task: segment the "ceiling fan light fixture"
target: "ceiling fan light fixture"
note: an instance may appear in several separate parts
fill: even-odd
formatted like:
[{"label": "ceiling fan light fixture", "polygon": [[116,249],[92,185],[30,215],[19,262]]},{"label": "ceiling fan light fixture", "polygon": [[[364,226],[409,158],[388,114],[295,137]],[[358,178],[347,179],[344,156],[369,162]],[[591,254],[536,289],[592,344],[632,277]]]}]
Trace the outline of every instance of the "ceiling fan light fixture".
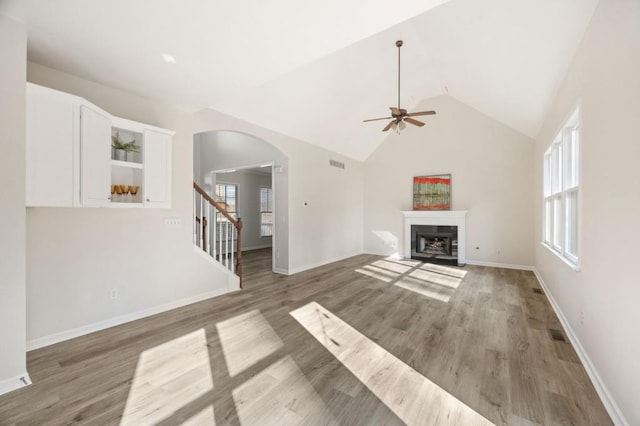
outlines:
[{"label": "ceiling fan light fixture", "polygon": [[405,120],[415,126],[422,127],[424,123],[411,118],[412,116],[429,115],[433,115],[437,113],[434,111],[425,111],[410,113],[407,110],[400,107],[400,79],[401,75],[400,49],[403,44],[403,40],[398,40],[395,44],[398,49],[398,102],[397,107],[390,107],[391,112],[391,116],[364,120],[364,122],[383,120],[393,120],[384,127],[382,131],[385,132],[391,129],[395,130],[398,134],[406,127]]}]

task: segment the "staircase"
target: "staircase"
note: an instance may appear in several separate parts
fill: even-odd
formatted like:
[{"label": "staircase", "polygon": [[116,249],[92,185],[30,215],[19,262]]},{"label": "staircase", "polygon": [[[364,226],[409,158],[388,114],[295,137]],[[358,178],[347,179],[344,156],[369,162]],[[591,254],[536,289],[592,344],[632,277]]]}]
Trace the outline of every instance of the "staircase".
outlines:
[{"label": "staircase", "polygon": [[194,224],[194,244],[199,247],[215,260],[237,275],[240,280],[240,289],[242,287],[241,240],[241,232],[243,224],[240,218],[235,218],[227,212],[225,204],[216,201],[194,182],[193,187],[193,198],[195,219]]}]

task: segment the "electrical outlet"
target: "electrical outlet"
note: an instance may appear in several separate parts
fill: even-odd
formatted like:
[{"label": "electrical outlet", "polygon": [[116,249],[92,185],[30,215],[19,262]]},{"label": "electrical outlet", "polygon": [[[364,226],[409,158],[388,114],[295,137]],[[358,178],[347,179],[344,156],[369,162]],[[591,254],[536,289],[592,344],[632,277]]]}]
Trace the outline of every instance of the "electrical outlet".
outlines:
[{"label": "electrical outlet", "polygon": [[109,297],[112,301],[113,300],[118,298],[118,289],[111,289],[109,292]]},{"label": "electrical outlet", "polygon": [[182,222],[181,218],[165,218],[165,228],[179,228],[182,226]]}]

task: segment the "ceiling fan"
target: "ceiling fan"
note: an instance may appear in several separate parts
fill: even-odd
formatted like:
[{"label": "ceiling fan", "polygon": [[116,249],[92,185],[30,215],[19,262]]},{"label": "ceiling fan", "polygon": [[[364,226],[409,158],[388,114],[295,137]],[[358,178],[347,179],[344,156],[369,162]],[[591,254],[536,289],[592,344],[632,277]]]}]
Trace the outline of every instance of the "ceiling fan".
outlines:
[{"label": "ceiling fan", "polygon": [[403,40],[398,40],[395,44],[398,48],[398,107],[390,107],[391,113],[391,117],[386,117],[363,120],[366,122],[381,120],[392,120],[383,128],[383,132],[393,129],[398,131],[398,133],[406,127],[405,122],[420,127],[425,126],[423,122],[413,119],[414,116],[433,115],[437,113],[434,111],[427,111],[408,113],[406,109],[400,108],[400,49],[403,44]]}]

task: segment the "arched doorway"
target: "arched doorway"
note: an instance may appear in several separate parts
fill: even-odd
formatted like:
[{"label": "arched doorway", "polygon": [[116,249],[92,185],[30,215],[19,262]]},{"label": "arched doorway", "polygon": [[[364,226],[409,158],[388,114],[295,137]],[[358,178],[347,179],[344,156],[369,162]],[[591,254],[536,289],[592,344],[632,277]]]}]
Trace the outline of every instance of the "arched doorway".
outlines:
[{"label": "arched doorway", "polygon": [[[251,135],[235,131],[215,130],[194,134],[193,167],[194,182],[214,199],[225,204],[232,215],[242,218],[242,251],[244,260],[262,258],[242,275],[261,272],[260,267],[279,274],[288,272],[288,164],[287,157],[278,149],[266,141]],[[271,262],[265,262],[263,258],[268,252]]]}]

